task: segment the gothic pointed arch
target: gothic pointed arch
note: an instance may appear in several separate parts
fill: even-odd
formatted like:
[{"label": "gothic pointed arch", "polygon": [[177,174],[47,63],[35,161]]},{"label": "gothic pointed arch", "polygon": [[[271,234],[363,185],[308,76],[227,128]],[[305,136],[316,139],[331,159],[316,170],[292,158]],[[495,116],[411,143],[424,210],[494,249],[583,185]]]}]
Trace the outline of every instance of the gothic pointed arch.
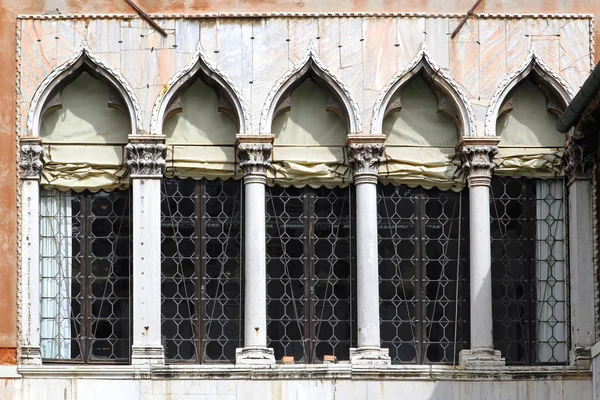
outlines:
[{"label": "gothic pointed arch", "polygon": [[132,88],[126,80],[114,69],[107,65],[93,54],[84,42],[77,53],[70,59],[47,76],[38,88],[33,96],[27,121],[27,136],[39,137],[43,118],[50,112],[62,108],[61,96],[64,88],[80,76],[84,72],[108,85],[109,90],[108,107],[117,109],[128,115],[130,122],[130,134],[134,135],[139,133],[142,125],[140,106]]},{"label": "gothic pointed arch", "polygon": [[516,70],[507,76],[502,82],[493,95],[486,112],[485,125],[485,136],[496,136],[496,120],[506,112],[510,112],[511,108],[508,97],[511,92],[515,87],[528,78],[531,78],[533,82],[542,92],[546,100],[546,107],[548,112],[556,116],[560,115],[573,98],[573,93],[569,85],[540,58],[532,47],[524,63]]},{"label": "gothic pointed arch", "polygon": [[433,62],[424,43],[420,50],[406,68],[392,77],[384,87],[374,106],[371,124],[371,134],[382,135],[383,122],[386,116],[393,112],[401,110],[401,89],[410,82],[414,77],[419,75],[423,77],[436,94],[438,107],[437,111],[451,118],[456,127],[460,136],[476,136],[475,115],[466,95],[457,82],[448,74]]},{"label": "gothic pointed arch", "polygon": [[327,111],[333,112],[345,121],[348,134],[361,133],[361,119],[357,102],[345,84],[332,73],[319,59],[315,49],[312,44],[305,55],[293,68],[289,70],[278,80],[269,93],[267,97],[261,113],[259,133],[270,134],[272,122],[277,115],[290,109],[291,105],[290,100],[291,93],[307,78],[311,78],[319,86],[327,90],[330,97],[327,103]]},{"label": "gothic pointed arch", "polygon": [[153,108],[150,127],[151,134],[162,135],[163,125],[166,119],[175,113],[182,112],[181,97],[186,90],[199,79],[216,92],[218,99],[217,111],[228,115],[234,120],[239,134],[251,133],[249,110],[239,89],[226,75],[210,62],[200,44],[190,62],[170,79],[156,100]]}]

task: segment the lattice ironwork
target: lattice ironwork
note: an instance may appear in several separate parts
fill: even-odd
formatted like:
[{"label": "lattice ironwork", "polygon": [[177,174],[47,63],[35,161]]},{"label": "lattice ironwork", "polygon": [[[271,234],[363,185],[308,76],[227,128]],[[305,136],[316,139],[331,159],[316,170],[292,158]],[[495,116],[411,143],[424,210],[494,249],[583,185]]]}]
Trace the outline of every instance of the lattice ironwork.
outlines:
[{"label": "lattice ironwork", "polygon": [[42,357],[49,361],[65,360],[87,362],[128,362],[130,352],[130,279],[131,275],[130,200],[128,191],[68,193],[42,190],[40,206],[41,318],[41,339]]},{"label": "lattice ironwork", "polygon": [[468,274],[467,255],[467,211],[466,196],[452,191],[442,192],[436,189],[413,188],[379,184],[378,192],[379,280],[382,347],[389,348],[393,363],[455,363],[460,350],[467,347],[468,332],[467,315],[468,289],[465,278]]},{"label": "lattice ironwork", "polygon": [[492,181],[491,218],[494,346],[501,351],[508,364],[565,364],[568,360],[569,338],[567,209],[566,198],[566,187],[563,180],[537,180],[502,178],[495,177]]},{"label": "lattice ironwork", "polygon": [[241,293],[242,264],[241,251],[241,182],[232,180],[190,180],[171,179],[164,180],[162,195],[162,329],[166,358],[169,362],[191,361],[196,362],[207,362],[234,361],[235,349],[242,346]]},{"label": "lattice ironwork", "polygon": [[277,361],[284,356],[293,356],[297,362],[322,362],[325,355],[334,355],[340,360],[348,360],[350,347],[354,344],[354,308],[355,295],[353,272],[353,243],[350,190],[338,188],[284,188],[275,186],[267,189],[267,324],[268,346],[273,347]]}]

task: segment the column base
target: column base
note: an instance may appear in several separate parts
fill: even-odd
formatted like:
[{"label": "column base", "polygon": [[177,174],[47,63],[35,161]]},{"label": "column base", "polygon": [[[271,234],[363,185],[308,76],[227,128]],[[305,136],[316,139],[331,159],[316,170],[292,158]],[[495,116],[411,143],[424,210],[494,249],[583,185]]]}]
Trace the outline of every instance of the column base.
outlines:
[{"label": "column base", "polygon": [[20,355],[19,364],[26,365],[42,365],[41,351],[40,347],[34,346],[21,346],[21,351]]},{"label": "column base", "polygon": [[463,350],[459,353],[459,364],[461,368],[470,369],[491,369],[500,368],[505,366],[505,360],[501,356],[501,352],[497,350],[484,348],[483,349]]},{"label": "column base", "polygon": [[163,346],[132,346],[131,359],[131,365],[165,365],[164,351]]},{"label": "column base", "polygon": [[374,347],[370,347],[364,346],[365,347],[351,348],[350,351],[350,360],[351,364],[356,365],[391,365],[391,359],[389,355],[389,349],[385,348]]},{"label": "column base", "polygon": [[570,363],[573,366],[578,367],[584,369],[590,369],[592,364],[592,360],[591,349],[588,347],[577,347],[571,350],[569,355]]},{"label": "column base", "polygon": [[274,352],[272,348],[262,347],[246,347],[242,348],[236,348],[236,365],[270,365],[275,364]]}]

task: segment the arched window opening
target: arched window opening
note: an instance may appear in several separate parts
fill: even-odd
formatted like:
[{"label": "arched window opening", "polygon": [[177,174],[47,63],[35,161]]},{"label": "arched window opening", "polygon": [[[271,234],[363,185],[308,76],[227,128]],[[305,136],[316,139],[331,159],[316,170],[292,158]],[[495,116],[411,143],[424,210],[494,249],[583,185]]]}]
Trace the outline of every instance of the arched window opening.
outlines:
[{"label": "arched window opening", "polygon": [[241,212],[242,206],[242,182],[233,180],[220,180],[164,179],[163,184],[161,209],[162,255],[162,307],[162,333],[166,360],[170,363],[190,361],[203,363],[220,362],[232,362],[235,358],[235,350],[241,346],[243,328],[241,315],[242,305],[241,287],[243,266],[241,262],[242,248]]},{"label": "arched window opening", "polygon": [[347,115],[333,90],[328,90],[326,86],[316,74],[307,74],[304,79],[296,81],[281,97],[275,109],[271,132],[275,135],[272,159],[272,177],[276,183],[300,185],[308,184],[314,186],[324,184],[331,186],[347,183],[351,176],[345,161],[345,148],[347,133]]},{"label": "arched window opening", "polygon": [[533,71],[511,91],[501,105],[495,131],[501,138],[491,190],[492,282],[494,347],[500,350],[507,363],[515,365],[564,364],[568,362],[569,338],[567,208],[567,189],[562,158],[566,137],[556,131],[555,121],[566,105],[560,96]]},{"label": "arched window opening", "polygon": [[90,69],[86,69],[72,75],[53,90],[44,106],[40,134],[45,143],[98,144],[127,144],[128,136],[131,132],[129,116],[126,109],[124,100]]},{"label": "arched window opening", "polygon": [[88,191],[80,193],[42,190],[40,202],[40,260],[41,282],[41,352],[43,361],[74,361],[86,363],[113,362],[128,363],[130,351],[130,322],[131,254],[130,231],[131,227],[129,191],[120,191],[92,193]]},{"label": "arched window opening", "polygon": [[266,207],[267,261],[267,328],[268,346],[274,349],[275,359],[279,361],[284,357],[291,357],[298,363],[319,363],[327,359],[348,360],[350,347],[355,346],[355,319],[354,244],[351,189],[346,187],[330,189],[323,187],[314,189],[308,186],[302,188],[273,186],[267,189]]},{"label": "arched window opening", "polygon": [[400,87],[390,100],[385,111],[382,133],[387,136],[385,153],[380,168],[381,181],[406,184],[410,186],[437,187],[444,190],[451,188],[458,190],[463,186],[461,180],[456,179],[459,166],[455,160],[455,147],[459,137],[458,131],[460,124],[456,107],[442,90],[433,84],[428,75],[420,73]]}]

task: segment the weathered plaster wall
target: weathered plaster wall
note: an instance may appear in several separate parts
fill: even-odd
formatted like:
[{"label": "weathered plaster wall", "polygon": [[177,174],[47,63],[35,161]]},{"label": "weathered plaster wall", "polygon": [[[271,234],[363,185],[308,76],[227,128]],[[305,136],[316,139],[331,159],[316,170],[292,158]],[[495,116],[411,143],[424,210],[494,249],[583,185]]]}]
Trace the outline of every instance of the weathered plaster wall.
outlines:
[{"label": "weathered plaster wall", "polygon": [[[16,333],[17,231],[15,141],[15,84],[16,66],[15,57],[16,35],[16,14],[34,14],[57,13],[67,14],[84,13],[134,13],[124,0],[51,0],[47,1],[33,0],[0,0],[0,133],[0,221],[0,338],[0,363],[14,362],[14,350],[16,346]],[[321,0],[294,1],[290,0],[206,0],[202,1],[188,0],[136,0],[148,12],[166,13],[247,12],[398,12],[465,13],[472,5],[475,0],[432,0],[428,1],[362,0],[329,1]],[[534,0],[528,1],[505,0],[501,1],[484,1],[476,11],[481,13],[600,13],[596,0],[567,1],[563,0]],[[476,21],[463,28],[460,35],[453,43],[465,42],[470,44],[462,46],[465,57],[469,56],[477,44],[472,40],[470,27],[479,25]],[[596,42],[600,45],[600,14],[596,14]],[[545,25],[541,24],[539,33],[546,34]],[[559,36],[557,40],[556,51],[560,53]],[[511,32],[502,31],[500,35],[510,35]]]}]

